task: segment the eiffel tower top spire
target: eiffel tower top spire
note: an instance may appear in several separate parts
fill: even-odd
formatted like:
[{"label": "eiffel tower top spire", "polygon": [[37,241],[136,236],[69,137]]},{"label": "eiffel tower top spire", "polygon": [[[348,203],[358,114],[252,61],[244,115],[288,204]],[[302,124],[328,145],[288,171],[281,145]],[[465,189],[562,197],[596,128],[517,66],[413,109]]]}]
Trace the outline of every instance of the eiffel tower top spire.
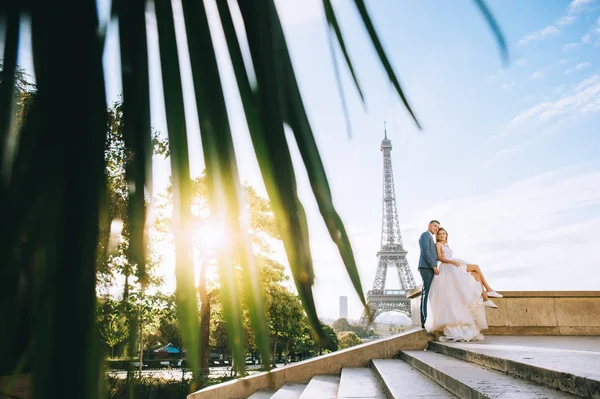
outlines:
[{"label": "eiffel tower top spire", "polygon": [[399,224],[396,200],[391,155],[392,145],[387,136],[387,131],[385,121],[384,124],[384,138],[381,144],[381,150],[383,153],[384,168],[383,181],[383,198],[382,221],[381,246],[381,251],[404,251]]}]

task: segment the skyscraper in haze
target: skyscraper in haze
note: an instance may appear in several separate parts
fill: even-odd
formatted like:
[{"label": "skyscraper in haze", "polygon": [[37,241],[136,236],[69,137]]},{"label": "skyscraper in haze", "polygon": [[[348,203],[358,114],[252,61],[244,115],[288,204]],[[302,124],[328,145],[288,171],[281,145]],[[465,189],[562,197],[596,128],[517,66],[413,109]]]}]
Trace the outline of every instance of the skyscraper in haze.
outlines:
[{"label": "skyscraper in haze", "polygon": [[348,317],[348,300],[347,296],[340,296],[340,309],[339,318],[343,318],[347,319]]}]

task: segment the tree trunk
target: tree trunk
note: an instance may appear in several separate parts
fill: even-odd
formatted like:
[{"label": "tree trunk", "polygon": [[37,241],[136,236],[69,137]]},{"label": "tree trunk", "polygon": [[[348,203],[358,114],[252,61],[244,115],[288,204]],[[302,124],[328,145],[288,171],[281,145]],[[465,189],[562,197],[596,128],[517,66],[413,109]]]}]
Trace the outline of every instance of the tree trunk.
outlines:
[{"label": "tree trunk", "polygon": [[272,367],[275,368],[276,366],[276,357],[277,353],[276,353],[278,337],[278,335],[276,332],[275,336],[273,350],[273,358]]},{"label": "tree trunk", "polygon": [[140,347],[139,362],[139,366],[140,376],[142,375],[143,365],[143,318],[141,310],[140,313],[140,320],[139,337]]},{"label": "tree trunk", "polygon": [[208,262],[203,262],[200,272],[199,293],[201,303],[200,316],[200,369],[201,373],[206,373],[208,376],[209,370],[209,346],[210,324],[210,309],[211,309],[209,296],[207,292],[206,281],[206,269],[208,265]]},{"label": "tree trunk", "polygon": [[286,346],[284,354],[284,365],[287,365],[288,361],[289,351],[289,343],[290,339],[288,338],[286,341]]}]

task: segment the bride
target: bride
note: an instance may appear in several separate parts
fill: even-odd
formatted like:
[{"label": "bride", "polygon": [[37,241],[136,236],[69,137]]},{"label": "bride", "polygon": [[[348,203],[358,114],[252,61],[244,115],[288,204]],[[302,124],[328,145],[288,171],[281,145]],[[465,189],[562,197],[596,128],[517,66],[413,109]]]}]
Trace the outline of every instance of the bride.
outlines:
[{"label": "bride", "polygon": [[[440,337],[440,341],[462,341],[483,340],[483,336],[480,331],[487,328],[484,306],[498,308],[488,297],[502,297],[490,288],[477,265],[468,264],[462,260],[452,258],[452,251],[447,244],[448,233],[444,228],[440,228],[436,235],[436,247],[438,255],[438,260],[442,263],[439,267],[439,274],[434,278],[429,291],[425,328],[427,332],[443,331],[444,335]],[[487,290],[483,291],[482,284]]]}]

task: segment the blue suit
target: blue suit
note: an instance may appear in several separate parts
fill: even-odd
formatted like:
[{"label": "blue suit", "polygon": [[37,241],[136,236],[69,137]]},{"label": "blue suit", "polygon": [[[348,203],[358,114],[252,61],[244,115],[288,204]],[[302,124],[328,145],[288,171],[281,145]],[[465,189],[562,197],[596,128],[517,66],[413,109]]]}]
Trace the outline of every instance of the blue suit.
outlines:
[{"label": "blue suit", "polygon": [[437,253],[434,241],[429,231],[425,231],[420,237],[419,241],[420,251],[419,264],[418,269],[421,275],[423,282],[423,286],[421,294],[421,323],[423,327],[427,317],[427,302],[429,291],[434,275],[433,268],[437,266]]}]

